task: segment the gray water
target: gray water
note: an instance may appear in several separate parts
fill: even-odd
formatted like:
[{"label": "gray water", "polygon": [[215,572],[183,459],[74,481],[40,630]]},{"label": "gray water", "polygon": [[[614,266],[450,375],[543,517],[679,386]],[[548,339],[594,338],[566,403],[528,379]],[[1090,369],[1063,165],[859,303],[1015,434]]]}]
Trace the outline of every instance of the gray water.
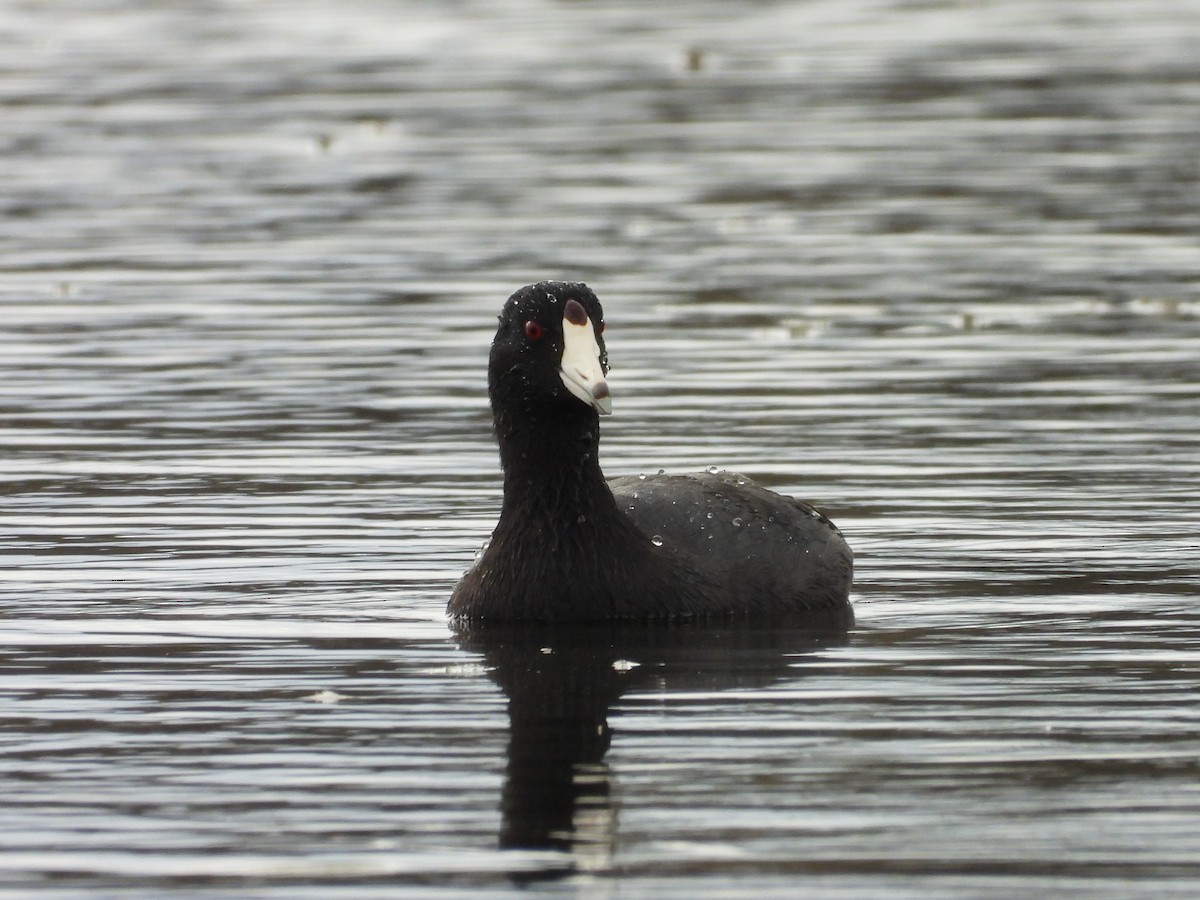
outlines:
[{"label": "gray water", "polygon": [[[9,895],[314,897],[527,895],[817,897],[1193,896],[1200,892],[1200,518],[1194,498],[1200,486],[1200,6],[1181,2],[795,3],[77,3],[0,8],[0,553],[0,885]],[[483,376],[495,313],[512,289],[542,278],[586,279],[605,302],[616,414],[603,422],[607,473],[728,467],[819,504],[857,550],[856,625],[848,635],[715,629],[456,636],[443,617],[448,591],[492,528],[500,495]]]}]

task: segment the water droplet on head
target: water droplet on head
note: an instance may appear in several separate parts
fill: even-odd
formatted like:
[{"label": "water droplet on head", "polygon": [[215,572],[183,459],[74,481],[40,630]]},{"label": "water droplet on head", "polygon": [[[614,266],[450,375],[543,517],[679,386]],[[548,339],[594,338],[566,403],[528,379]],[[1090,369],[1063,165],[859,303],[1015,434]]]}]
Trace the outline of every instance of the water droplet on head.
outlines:
[{"label": "water droplet on head", "polygon": [[706,514],[706,518],[708,519],[712,519],[714,515],[712,511],[708,511]]},{"label": "water droplet on head", "polygon": [[660,468],[656,474],[661,475],[665,474],[665,469],[661,468]]},{"label": "water droplet on head", "polygon": [[638,474],[638,479],[643,481],[648,477],[644,474]]},{"label": "water droplet on head", "polygon": [[639,493],[635,491],[632,495],[633,500],[634,499],[638,499],[639,497]]},{"label": "water droplet on head", "polygon": [[663,544],[663,538],[657,534],[651,537],[651,543],[655,546],[660,548]]},{"label": "water droplet on head", "polygon": [[734,527],[740,527],[743,523],[742,517],[735,517],[731,520]]},{"label": "water droplet on head", "polygon": [[708,474],[713,475],[718,474],[720,470],[717,466],[711,466],[706,469]]}]

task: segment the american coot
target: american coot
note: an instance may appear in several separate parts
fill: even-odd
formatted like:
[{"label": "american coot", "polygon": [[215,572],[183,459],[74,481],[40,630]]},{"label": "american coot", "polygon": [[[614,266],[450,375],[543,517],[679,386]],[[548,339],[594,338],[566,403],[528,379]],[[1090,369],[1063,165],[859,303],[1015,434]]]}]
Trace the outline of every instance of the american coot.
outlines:
[{"label": "american coot", "polygon": [[506,302],[489,356],[489,393],[504,476],[504,495],[499,521],[484,552],[457,585],[448,604],[449,615],[462,620],[538,620],[563,622],[701,617],[778,617],[848,607],[853,555],[838,529],[812,506],[762,488],[741,475],[726,472],[622,477],[606,481],[598,461],[599,415],[611,412],[602,307],[592,291],[580,283],[543,282],[519,290]]}]

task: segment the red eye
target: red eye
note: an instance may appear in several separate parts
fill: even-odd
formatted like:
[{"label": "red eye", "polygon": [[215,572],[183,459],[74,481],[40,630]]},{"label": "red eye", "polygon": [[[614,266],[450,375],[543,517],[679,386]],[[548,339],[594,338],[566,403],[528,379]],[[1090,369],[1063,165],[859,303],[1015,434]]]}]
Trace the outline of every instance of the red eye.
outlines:
[{"label": "red eye", "polygon": [[544,329],[536,320],[530,320],[525,323],[525,334],[528,339],[534,341],[540,340],[544,334]]}]

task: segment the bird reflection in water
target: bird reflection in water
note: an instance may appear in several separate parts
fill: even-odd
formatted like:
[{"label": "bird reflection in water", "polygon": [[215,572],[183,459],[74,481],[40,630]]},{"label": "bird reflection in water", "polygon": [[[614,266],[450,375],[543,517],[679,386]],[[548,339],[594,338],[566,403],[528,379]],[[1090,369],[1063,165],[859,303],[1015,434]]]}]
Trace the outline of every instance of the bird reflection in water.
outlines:
[{"label": "bird reflection in water", "polygon": [[563,869],[546,875],[605,870],[611,860],[617,834],[617,811],[612,774],[605,760],[613,735],[607,719],[615,703],[628,692],[757,689],[803,676],[805,661],[824,648],[846,644],[853,619],[850,607],[806,614],[802,620],[768,626],[736,622],[611,623],[580,625],[521,623],[457,623],[460,647],[482,656],[491,676],[507,697],[510,728],[505,777],[500,805],[502,820],[499,842],[503,849],[561,850],[569,855]]}]

